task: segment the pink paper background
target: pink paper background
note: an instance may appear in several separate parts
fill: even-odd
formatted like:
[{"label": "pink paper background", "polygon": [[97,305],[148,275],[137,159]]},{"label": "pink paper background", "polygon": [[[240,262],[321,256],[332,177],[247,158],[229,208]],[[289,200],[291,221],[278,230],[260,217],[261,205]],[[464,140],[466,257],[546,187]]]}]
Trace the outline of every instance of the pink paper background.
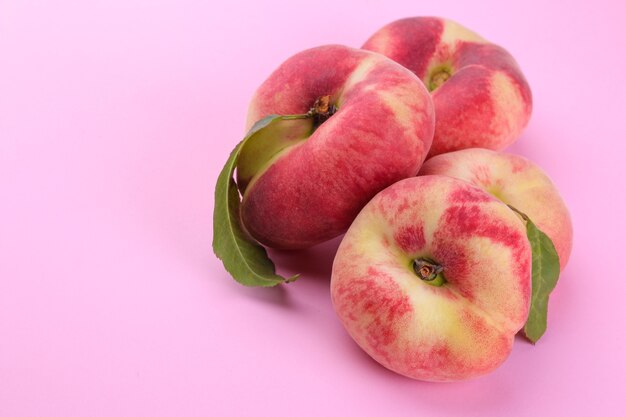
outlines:
[{"label": "pink paper background", "polygon": [[[538,1],[360,1],[244,3],[182,0],[48,1],[0,0],[0,417],[44,416],[459,416],[626,416],[626,280],[624,275],[626,108],[626,7],[619,0],[560,2]],[[359,350],[336,320],[328,294],[329,272],[337,240],[300,254],[273,254],[284,273],[303,272],[298,283],[275,289],[244,288],[231,280],[210,249],[214,181],[231,149],[242,137],[248,100],[256,87],[283,60],[302,49],[330,42],[358,46],[376,29],[394,19],[414,15],[439,15],[453,18],[509,49],[519,61],[533,89],[535,104],[532,122],[512,150],[533,159],[551,175],[570,207],[575,227],[574,252],[550,303],[549,331],[535,347],[518,338],[511,356],[501,368],[486,377],[462,383],[436,384],[409,380],[383,369]]]}]

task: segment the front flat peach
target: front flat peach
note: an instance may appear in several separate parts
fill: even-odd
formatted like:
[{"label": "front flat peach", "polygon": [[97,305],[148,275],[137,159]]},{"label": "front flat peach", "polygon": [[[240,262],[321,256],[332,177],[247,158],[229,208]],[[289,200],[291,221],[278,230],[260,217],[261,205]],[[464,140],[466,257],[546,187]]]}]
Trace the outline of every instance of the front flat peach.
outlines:
[{"label": "front flat peach", "polygon": [[334,262],[331,284],[333,305],[345,328],[357,343],[378,362],[395,372],[417,379],[439,381],[466,379],[490,372],[502,363],[510,352],[514,336],[526,321],[530,298],[530,281],[531,255],[523,224],[508,207],[478,188],[461,181],[441,176],[427,176],[403,180],[379,193],[360,213],[342,241]]}]

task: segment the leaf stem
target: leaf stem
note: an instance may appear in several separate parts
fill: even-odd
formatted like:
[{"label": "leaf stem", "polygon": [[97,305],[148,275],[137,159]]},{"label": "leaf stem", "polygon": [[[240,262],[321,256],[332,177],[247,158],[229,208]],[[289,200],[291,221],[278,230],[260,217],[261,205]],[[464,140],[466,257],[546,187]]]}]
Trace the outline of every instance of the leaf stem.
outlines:
[{"label": "leaf stem", "polygon": [[530,220],[528,216],[511,205],[507,204],[508,207],[522,217],[523,220],[527,222]]},{"label": "leaf stem", "polygon": [[310,111],[309,113],[304,114],[288,115],[284,115],[280,117],[284,120],[308,119],[312,117],[313,116]]}]

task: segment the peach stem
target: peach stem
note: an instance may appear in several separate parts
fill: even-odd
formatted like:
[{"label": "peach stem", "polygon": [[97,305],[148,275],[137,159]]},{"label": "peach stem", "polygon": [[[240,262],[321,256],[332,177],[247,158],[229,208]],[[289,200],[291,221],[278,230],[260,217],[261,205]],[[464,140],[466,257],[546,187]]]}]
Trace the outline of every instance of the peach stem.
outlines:
[{"label": "peach stem", "polygon": [[443,271],[443,267],[429,259],[422,258],[418,258],[413,261],[413,269],[416,275],[423,281],[432,285],[439,286],[446,282],[442,275],[440,275]]}]

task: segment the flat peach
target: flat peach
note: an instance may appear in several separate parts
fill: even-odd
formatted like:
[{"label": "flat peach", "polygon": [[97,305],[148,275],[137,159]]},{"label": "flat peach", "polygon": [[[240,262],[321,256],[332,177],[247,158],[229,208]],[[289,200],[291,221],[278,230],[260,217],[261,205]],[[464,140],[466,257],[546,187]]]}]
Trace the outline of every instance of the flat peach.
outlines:
[{"label": "flat peach", "polygon": [[500,150],[514,142],[528,122],[532,111],[532,98],[529,86],[516,61],[505,49],[486,40],[477,34],[451,20],[433,17],[415,17],[395,21],[380,29],[364,44],[362,48],[383,54],[413,71],[431,91],[435,107],[436,119],[435,135],[429,156],[466,148],[478,147]]},{"label": "flat peach", "polygon": [[307,113],[322,97],[328,99],[329,117],[306,133],[305,137],[284,149],[241,188],[243,199],[241,212],[243,223],[250,234],[261,243],[276,248],[305,248],[337,236],[346,230],[359,211],[377,192],[401,179],[416,175],[431,145],[434,128],[434,112],[431,99],[426,89],[416,76],[398,64],[378,54],[336,45],[330,45],[311,49],[295,55],[279,67],[259,88],[250,105],[247,126],[270,114],[286,115]]},{"label": "flat peach", "polygon": [[345,328],[359,346],[377,361],[394,372],[420,380],[449,381],[475,377],[492,371],[500,365],[510,353],[515,334],[522,328],[528,316],[531,285],[531,252],[524,225],[513,211],[488,193],[464,181],[444,176],[423,176],[403,180],[382,191],[367,204],[354,221],[341,243],[334,261],[331,282],[331,294],[334,307]]},{"label": "flat peach", "polygon": [[559,256],[561,271],[566,267],[572,249],[573,231],[569,212],[557,189],[544,171],[531,161],[520,156],[506,153],[499,153],[484,149],[469,149],[436,156],[425,163],[420,171],[420,175],[445,175],[467,181],[485,190],[505,203],[514,207],[528,216],[552,241]]}]

